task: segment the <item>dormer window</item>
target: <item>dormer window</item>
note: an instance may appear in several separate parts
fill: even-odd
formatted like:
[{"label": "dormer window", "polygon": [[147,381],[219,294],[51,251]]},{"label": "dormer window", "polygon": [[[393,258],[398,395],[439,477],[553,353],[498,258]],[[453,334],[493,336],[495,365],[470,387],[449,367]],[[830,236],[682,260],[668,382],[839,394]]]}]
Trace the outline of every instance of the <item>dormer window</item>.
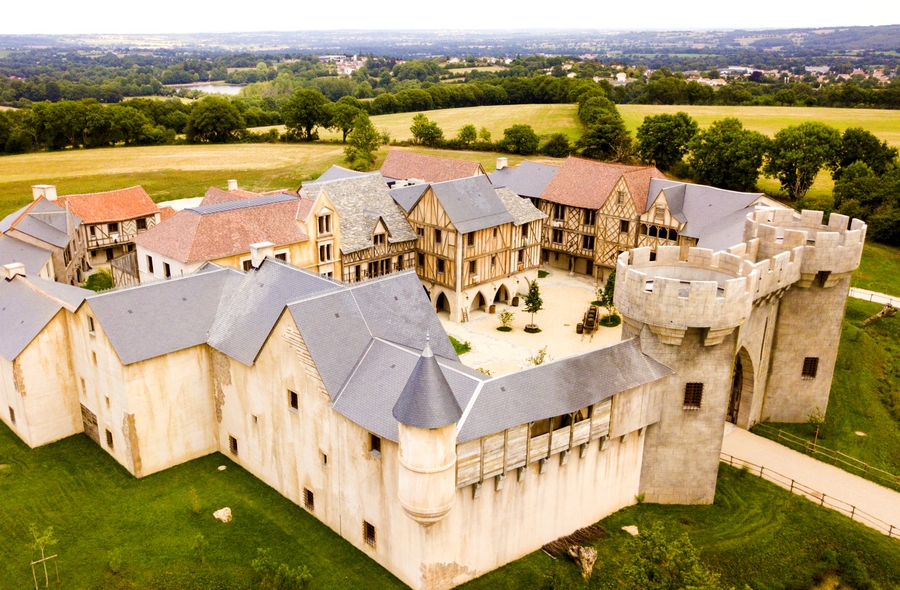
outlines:
[{"label": "dormer window", "polygon": [[332,233],[332,225],[331,212],[324,208],[317,217],[317,231],[318,235],[327,235]]},{"label": "dormer window", "polygon": [[383,233],[378,233],[380,234],[375,234],[373,237],[373,242],[375,246],[380,246],[385,244],[386,243],[385,234]]}]

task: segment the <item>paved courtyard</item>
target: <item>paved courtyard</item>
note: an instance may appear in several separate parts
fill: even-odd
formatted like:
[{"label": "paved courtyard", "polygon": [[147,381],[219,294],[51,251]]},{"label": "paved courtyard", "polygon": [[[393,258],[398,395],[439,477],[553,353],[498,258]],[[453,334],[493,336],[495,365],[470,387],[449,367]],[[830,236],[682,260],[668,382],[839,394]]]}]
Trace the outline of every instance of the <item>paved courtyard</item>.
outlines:
[{"label": "paved courtyard", "polygon": [[[467,366],[489,370],[494,377],[532,366],[527,359],[537,354],[539,349],[547,347],[548,360],[554,360],[582,353],[618,342],[621,338],[621,327],[598,329],[593,336],[576,334],[576,326],[581,320],[590,303],[596,299],[594,281],[582,275],[569,276],[564,270],[553,269],[547,277],[538,280],[544,309],[535,315],[534,321],[542,331],[536,334],[525,333],[524,326],[530,322],[530,314],[524,313],[524,303],[521,296],[519,308],[498,304],[495,315],[480,311],[470,312],[470,322],[461,323],[450,322],[447,313],[438,314],[447,333],[460,341],[469,341],[472,351],[462,355],[459,359]],[[501,325],[497,315],[506,308],[515,313],[511,332],[501,332],[495,329]],[[528,287],[522,286],[522,296]],[[606,311],[601,309],[601,317]]]}]

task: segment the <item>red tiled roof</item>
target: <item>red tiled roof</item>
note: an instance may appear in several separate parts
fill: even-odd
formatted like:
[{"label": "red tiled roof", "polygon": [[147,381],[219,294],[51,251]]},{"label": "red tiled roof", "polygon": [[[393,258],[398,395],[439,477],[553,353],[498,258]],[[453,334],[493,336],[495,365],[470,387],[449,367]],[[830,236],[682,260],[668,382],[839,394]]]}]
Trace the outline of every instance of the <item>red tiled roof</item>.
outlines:
[{"label": "red tiled roof", "polygon": [[419,179],[429,182],[440,182],[470,177],[486,173],[479,162],[419,154],[406,151],[392,150],[388,154],[380,170],[384,177],[399,179]]},{"label": "red tiled roof", "polygon": [[159,208],[160,216],[160,222],[164,221],[174,216],[178,212],[170,206],[163,206]]},{"label": "red tiled roof", "polygon": [[227,191],[219,189],[215,187],[210,187],[206,192],[199,206],[203,206],[234,201],[242,199],[248,199],[260,196],[256,193],[242,190],[233,190]]},{"label": "red tiled roof", "polygon": [[69,203],[71,211],[86,224],[122,221],[152,215],[158,212],[158,207],[140,185],[128,188],[88,194],[70,195],[58,198],[57,202],[61,207],[65,207],[65,203]]},{"label": "red tiled roof", "polygon": [[639,213],[643,213],[647,206],[647,195],[651,178],[667,178],[653,166],[633,166],[598,162],[570,156],[563,164],[540,197],[548,201],[565,205],[591,209],[601,209],[618,182],[623,177]]},{"label": "red tiled roof", "polygon": [[191,210],[184,210],[136,237],[133,241],[140,246],[184,263],[200,262],[248,252],[250,244],[267,241],[279,246],[305,241],[309,238],[297,220],[304,205],[301,199],[287,201],[201,215]]}]

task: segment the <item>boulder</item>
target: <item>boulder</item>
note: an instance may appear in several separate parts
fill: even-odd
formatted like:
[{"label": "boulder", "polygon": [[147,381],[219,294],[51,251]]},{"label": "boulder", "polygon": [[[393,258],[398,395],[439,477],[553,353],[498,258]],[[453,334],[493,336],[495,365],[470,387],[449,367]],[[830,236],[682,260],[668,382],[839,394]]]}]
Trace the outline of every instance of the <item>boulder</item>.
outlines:
[{"label": "boulder", "polygon": [[224,523],[230,522],[232,519],[232,512],[229,507],[225,507],[213,513],[213,516]]}]

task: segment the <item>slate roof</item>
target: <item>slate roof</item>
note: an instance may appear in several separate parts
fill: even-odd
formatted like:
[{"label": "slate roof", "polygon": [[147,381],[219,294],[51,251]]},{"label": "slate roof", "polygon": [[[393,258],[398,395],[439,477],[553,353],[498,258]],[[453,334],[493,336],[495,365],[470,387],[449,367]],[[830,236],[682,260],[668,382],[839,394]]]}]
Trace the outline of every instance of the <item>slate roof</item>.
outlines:
[{"label": "slate roof", "polygon": [[[68,233],[67,212],[63,207],[42,197],[4,218],[0,223],[0,233],[5,233],[13,229],[59,248],[65,248],[73,238]],[[79,227],[82,222],[77,216],[72,215],[72,221],[75,228]]]},{"label": "slate roof", "polygon": [[10,280],[0,278],[0,356],[10,361],[18,357],[22,352],[61,309],[65,308],[74,312],[91,292],[78,288],[45,280],[38,277],[24,277],[20,275]]},{"label": "slate roof", "polygon": [[484,382],[458,428],[458,442],[464,442],[537,420],[563,415],[602,401],[618,393],[656,380],[674,373],[671,369],[643,354],[636,339],[630,339],[600,349],[488,380]]},{"label": "slate roof", "polygon": [[516,167],[504,167],[488,175],[495,186],[505,186],[518,195],[531,198],[540,198],[547,186],[559,170],[559,166],[540,164],[526,160]]},{"label": "slate roof", "polygon": [[422,184],[416,184],[408,185],[404,187],[394,188],[390,190],[390,195],[399,206],[408,214],[426,191],[430,185],[427,182]]},{"label": "slate roof", "polygon": [[432,184],[431,188],[456,229],[462,233],[466,233],[516,221],[513,216],[507,209],[503,201],[499,198],[487,176],[479,176]]},{"label": "slate roof", "polygon": [[602,207],[620,179],[624,178],[638,213],[645,212],[648,205],[647,200],[650,180],[654,178],[665,179],[665,176],[654,167],[631,166],[594,161],[573,157],[569,157],[560,168],[541,195],[542,199],[559,204],[596,210]]},{"label": "slate roof", "polygon": [[535,207],[529,199],[521,197],[508,188],[504,187],[497,187],[495,192],[514,219],[514,225],[519,226],[536,220],[545,219],[547,215]]},{"label": "slate roof", "polygon": [[303,227],[297,220],[304,208],[308,211],[309,204],[304,205],[303,199],[285,193],[185,209],[134,238],[133,242],[139,246],[186,264],[211,260],[248,252],[250,244],[267,241],[279,246],[301,242],[309,239]]},{"label": "slate roof", "polygon": [[699,238],[709,226],[716,225],[723,219],[738,211],[746,208],[765,195],[761,193],[749,193],[733,191],[702,185],[676,182],[664,179],[652,179],[648,188],[648,198],[651,204],[658,198],[660,192],[664,193],[670,212],[680,221],[685,224],[680,233],[685,236]]},{"label": "slate roof", "polygon": [[332,165],[328,170],[316,179],[316,182],[321,182],[363,176],[367,173],[352,170],[335,165]]},{"label": "slate roof", "polygon": [[24,264],[26,274],[36,276],[51,257],[51,252],[49,251],[6,235],[0,235],[0,266],[13,263],[20,263]]},{"label": "slate roof", "polygon": [[416,240],[417,235],[404,214],[391,197],[389,190],[378,172],[328,181],[318,181],[303,184],[303,194],[314,202],[323,191],[340,214],[341,252],[347,254],[373,247],[373,234],[380,218],[388,231],[388,243],[395,243]]},{"label": "slate roof", "polygon": [[87,298],[91,309],[123,365],[127,365],[206,343],[209,332],[220,310],[220,303],[232,294],[238,280],[244,276],[234,269],[214,268],[208,271],[116,291],[101,293]]},{"label": "slate roof", "polygon": [[380,174],[386,179],[395,180],[419,179],[428,182],[441,182],[485,174],[484,169],[479,162],[421,154],[407,151],[391,150],[388,154],[380,170]]},{"label": "slate roof", "polygon": [[63,207],[68,202],[72,212],[88,224],[114,222],[149,216],[158,212],[158,207],[140,185],[128,188],[110,191],[87,194],[68,195],[58,198],[57,202]]},{"label": "slate roof", "polygon": [[427,343],[398,399],[393,408],[392,414],[397,421],[408,426],[425,429],[442,428],[456,423],[462,415],[462,411],[446,378],[428,343]]}]

